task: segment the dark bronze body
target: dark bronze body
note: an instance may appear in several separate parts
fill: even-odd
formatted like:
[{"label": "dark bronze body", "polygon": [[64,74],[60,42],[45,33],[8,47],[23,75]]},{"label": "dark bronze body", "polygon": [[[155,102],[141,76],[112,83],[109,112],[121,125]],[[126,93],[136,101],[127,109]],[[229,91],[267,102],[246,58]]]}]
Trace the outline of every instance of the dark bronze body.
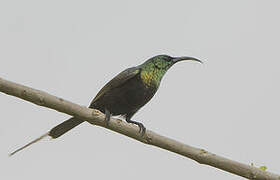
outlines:
[{"label": "dark bronze body", "polygon": [[[144,84],[140,76],[141,70],[139,67],[134,67],[125,70],[119,74],[105,85],[99,92],[90,104],[89,108],[97,109],[106,114],[108,119],[111,115],[121,115],[125,117],[127,122],[136,124],[140,127],[140,131],[145,132],[145,128],[142,123],[131,121],[131,117],[143,106],[152,98],[157,91],[158,87],[152,85],[148,87]],[[58,125],[52,129],[49,134],[51,137],[56,138],[62,135],[71,129],[85,121],[73,117],[68,120]]]}]

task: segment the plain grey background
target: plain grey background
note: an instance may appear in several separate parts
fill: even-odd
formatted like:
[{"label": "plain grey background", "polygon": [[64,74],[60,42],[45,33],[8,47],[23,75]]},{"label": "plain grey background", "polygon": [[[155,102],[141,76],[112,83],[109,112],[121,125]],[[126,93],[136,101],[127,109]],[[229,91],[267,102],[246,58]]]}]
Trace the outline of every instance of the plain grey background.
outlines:
[{"label": "plain grey background", "polygon": [[[197,0],[189,1],[124,1],[87,1],[51,0],[47,1],[27,0],[2,0],[0,4],[0,58],[1,66],[0,77],[45,91],[79,104],[87,106],[101,87],[123,69],[137,65],[154,55],[167,54],[174,56],[192,56],[205,60],[203,65],[193,62],[179,63],[172,67],[163,79],[160,89],[152,100],[134,116],[134,120],[143,122],[150,129],[193,146],[203,148],[217,154],[248,164],[253,163],[257,166],[267,165],[268,170],[280,174],[279,159],[280,145],[279,138],[279,89],[279,58],[280,33],[279,18],[279,1],[265,1],[249,0],[227,1],[222,0],[204,1]],[[40,107],[19,99],[0,93],[1,116],[0,137],[1,144],[0,153],[0,179],[68,179],[125,179],[204,179],[231,180],[244,179],[208,166],[201,165],[191,160],[155,147],[144,145],[131,139],[105,129],[84,123],[59,139],[42,141],[10,158],[8,153],[34,139],[70,116],[55,111]]]}]

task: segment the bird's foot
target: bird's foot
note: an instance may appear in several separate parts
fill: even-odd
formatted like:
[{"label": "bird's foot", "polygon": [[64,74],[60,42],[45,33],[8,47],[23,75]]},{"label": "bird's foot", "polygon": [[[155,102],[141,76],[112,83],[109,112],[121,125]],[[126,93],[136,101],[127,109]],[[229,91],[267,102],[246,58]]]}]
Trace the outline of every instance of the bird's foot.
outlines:
[{"label": "bird's foot", "polygon": [[139,128],[139,132],[141,135],[143,137],[146,131],[146,129],[144,125],[142,123],[130,120],[131,119],[127,119],[125,120],[129,123],[136,124]]},{"label": "bird's foot", "polygon": [[110,114],[109,110],[105,109],[105,126],[109,126],[110,116],[111,118],[111,112]]},{"label": "bird's foot", "polygon": [[141,123],[137,124],[139,127],[139,132],[141,135],[143,137],[146,131],[146,130],[145,126]]}]

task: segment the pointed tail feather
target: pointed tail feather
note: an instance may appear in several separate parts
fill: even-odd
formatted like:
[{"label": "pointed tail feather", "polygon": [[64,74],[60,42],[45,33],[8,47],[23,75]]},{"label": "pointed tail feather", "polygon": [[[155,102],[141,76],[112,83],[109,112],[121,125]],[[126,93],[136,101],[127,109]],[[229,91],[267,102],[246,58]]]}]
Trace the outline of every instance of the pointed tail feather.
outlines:
[{"label": "pointed tail feather", "polygon": [[64,134],[70,130],[85,121],[77,119],[73,117],[69,119],[56,126],[53,128],[48,132],[39,137],[22,147],[9,154],[9,156],[11,156],[18,152],[35,143],[48,136],[52,137],[53,138],[57,138]]},{"label": "pointed tail feather", "polygon": [[20,151],[33,144],[39,141],[45,137],[49,136],[49,132],[43,135],[38,138],[37,138],[24,146],[20,148],[9,154],[9,156],[11,156]]}]

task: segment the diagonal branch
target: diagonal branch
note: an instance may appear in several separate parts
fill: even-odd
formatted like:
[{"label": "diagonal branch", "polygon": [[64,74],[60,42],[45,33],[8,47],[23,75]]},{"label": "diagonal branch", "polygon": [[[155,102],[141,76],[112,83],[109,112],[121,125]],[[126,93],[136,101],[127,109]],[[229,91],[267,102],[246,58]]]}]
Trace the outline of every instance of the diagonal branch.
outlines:
[{"label": "diagonal branch", "polygon": [[63,113],[83,119],[94,125],[101,126],[112,130],[147,144],[153,145],[181,155],[187,157],[196,161],[201,164],[205,164],[244,177],[248,179],[261,180],[280,180],[280,176],[260,169],[225,158],[209,152],[202,149],[193,147],[163,136],[149,130],[147,130],[145,135],[142,138],[138,132],[138,127],[115,118],[111,118],[108,128],[105,124],[104,118],[105,118],[104,114],[97,110],[87,108],[49,94],[45,92],[34,89],[18,84],[0,78],[0,91],[9,95],[15,96],[38,105],[53,109]]}]

